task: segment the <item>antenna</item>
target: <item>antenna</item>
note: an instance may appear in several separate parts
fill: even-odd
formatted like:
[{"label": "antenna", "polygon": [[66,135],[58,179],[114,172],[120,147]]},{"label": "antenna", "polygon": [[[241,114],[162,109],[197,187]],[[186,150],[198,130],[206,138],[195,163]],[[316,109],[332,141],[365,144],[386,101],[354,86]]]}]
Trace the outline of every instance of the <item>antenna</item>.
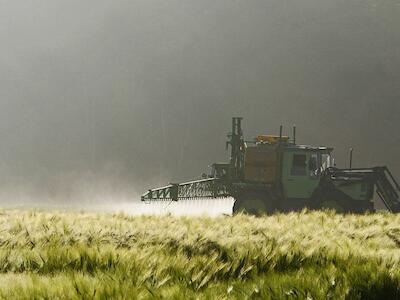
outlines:
[{"label": "antenna", "polygon": [[293,128],[293,144],[296,144],[296,125],[294,125]]},{"label": "antenna", "polygon": [[353,155],[353,148],[350,148],[349,153],[349,167],[350,171],[352,169]]}]

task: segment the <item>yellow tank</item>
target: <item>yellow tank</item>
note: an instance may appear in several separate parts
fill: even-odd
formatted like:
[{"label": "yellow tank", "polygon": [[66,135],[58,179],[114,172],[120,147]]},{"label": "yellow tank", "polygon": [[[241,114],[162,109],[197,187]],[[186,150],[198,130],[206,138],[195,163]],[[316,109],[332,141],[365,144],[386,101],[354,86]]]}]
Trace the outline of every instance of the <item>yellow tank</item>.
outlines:
[{"label": "yellow tank", "polygon": [[[277,135],[260,135],[256,137],[256,141],[259,142],[263,143],[276,144],[279,140],[280,137]],[[288,142],[289,138],[288,136],[282,136],[281,138],[283,142]]]}]

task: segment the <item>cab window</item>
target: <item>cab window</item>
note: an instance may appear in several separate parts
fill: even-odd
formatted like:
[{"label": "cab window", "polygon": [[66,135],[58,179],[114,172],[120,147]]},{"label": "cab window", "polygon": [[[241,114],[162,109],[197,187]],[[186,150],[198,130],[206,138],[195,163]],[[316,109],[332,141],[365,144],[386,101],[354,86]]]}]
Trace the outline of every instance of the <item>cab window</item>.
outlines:
[{"label": "cab window", "polygon": [[293,160],[291,170],[291,175],[296,176],[303,176],[307,175],[307,164],[306,162],[307,158],[305,154],[294,154],[293,156]]},{"label": "cab window", "polygon": [[309,174],[311,177],[315,177],[319,175],[320,169],[319,163],[318,154],[314,153],[310,155],[309,164],[308,163],[309,169]]},{"label": "cab window", "polygon": [[322,154],[321,159],[321,171],[323,171],[331,166],[331,158],[330,154]]}]

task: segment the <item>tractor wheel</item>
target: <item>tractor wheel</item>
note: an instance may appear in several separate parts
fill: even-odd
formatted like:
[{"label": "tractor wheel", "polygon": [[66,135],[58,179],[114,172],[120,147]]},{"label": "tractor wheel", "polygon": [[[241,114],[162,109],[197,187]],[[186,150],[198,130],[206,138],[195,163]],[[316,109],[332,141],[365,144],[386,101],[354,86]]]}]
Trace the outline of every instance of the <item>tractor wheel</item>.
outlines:
[{"label": "tractor wheel", "polygon": [[277,209],[273,207],[271,199],[268,199],[267,193],[249,193],[251,194],[246,194],[236,197],[236,199],[233,208],[233,214],[241,213],[245,213],[254,215],[258,216],[263,214],[272,213]]},{"label": "tractor wheel", "polygon": [[345,210],[343,206],[337,201],[333,200],[328,201],[330,200],[321,202],[320,207],[320,209],[324,210],[326,209],[333,210],[338,213],[342,213],[346,211]]},{"label": "tractor wheel", "polygon": [[316,210],[323,210],[328,209],[336,211],[338,213],[344,213],[348,211],[347,204],[347,200],[343,194],[342,194],[331,185],[320,186],[315,192],[313,196],[311,197],[310,208]]}]

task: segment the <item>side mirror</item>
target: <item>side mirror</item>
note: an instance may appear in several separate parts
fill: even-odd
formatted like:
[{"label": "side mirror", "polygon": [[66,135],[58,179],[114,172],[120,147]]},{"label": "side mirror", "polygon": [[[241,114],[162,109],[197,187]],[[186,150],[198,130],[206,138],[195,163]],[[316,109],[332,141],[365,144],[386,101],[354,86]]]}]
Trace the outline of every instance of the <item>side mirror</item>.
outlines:
[{"label": "side mirror", "polygon": [[316,158],[315,160],[312,156],[309,160],[309,170],[316,170],[317,168],[317,163]]}]

